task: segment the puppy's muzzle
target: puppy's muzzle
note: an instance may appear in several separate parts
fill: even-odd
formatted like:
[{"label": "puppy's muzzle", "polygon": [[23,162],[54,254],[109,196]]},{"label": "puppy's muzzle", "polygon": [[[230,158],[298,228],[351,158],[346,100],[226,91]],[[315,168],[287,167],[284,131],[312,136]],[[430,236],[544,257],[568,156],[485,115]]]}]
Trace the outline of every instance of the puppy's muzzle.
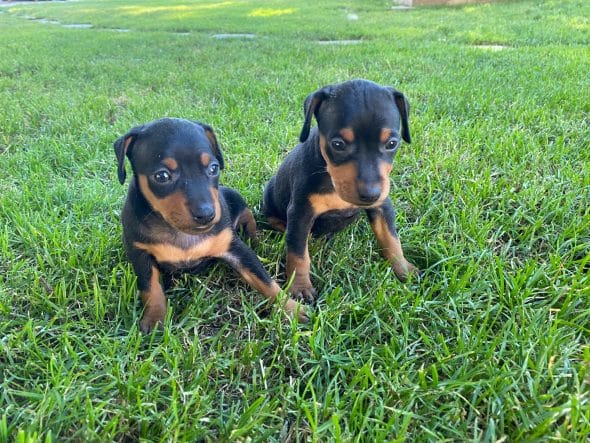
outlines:
[{"label": "puppy's muzzle", "polygon": [[193,221],[200,227],[204,228],[209,226],[215,217],[215,208],[213,204],[203,204],[191,208],[190,211]]},{"label": "puppy's muzzle", "polygon": [[362,204],[371,204],[376,202],[380,198],[382,191],[381,185],[378,183],[373,184],[363,184],[358,187],[357,192],[359,199]]}]

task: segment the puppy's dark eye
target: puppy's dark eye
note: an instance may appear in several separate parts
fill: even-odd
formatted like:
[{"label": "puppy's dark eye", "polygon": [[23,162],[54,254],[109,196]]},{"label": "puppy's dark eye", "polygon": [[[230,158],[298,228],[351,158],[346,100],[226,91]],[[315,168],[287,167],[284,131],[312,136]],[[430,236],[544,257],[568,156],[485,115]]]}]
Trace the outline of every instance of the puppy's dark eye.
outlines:
[{"label": "puppy's dark eye", "polygon": [[214,177],[218,175],[219,171],[219,165],[215,163],[211,163],[213,164],[210,164],[207,170],[207,174],[212,177]]},{"label": "puppy's dark eye", "polygon": [[166,183],[170,181],[172,177],[168,171],[163,170],[155,173],[153,177],[156,182],[161,184]]},{"label": "puppy's dark eye", "polygon": [[386,143],[385,148],[386,150],[391,151],[395,150],[398,146],[399,142],[397,140],[393,139],[391,140],[390,140]]},{"label": "puppy's dark eye", "polygon": [[341,151],[345,149],[346,145],[342,140],[341,140],[335,139],[337,140],[332,140],[331,143],[332,148],[337,151]]}]

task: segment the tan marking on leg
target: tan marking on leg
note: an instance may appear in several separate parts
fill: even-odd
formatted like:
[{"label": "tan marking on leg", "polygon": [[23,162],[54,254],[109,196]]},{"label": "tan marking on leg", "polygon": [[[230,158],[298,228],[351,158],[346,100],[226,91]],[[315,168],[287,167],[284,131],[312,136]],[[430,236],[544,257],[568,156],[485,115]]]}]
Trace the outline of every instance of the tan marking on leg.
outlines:
[{"label": "tan marking on leg", "polygon": [[190,262],[207,257],[221,257],[229,250],[233,236],[231,228],[227,228],[215,235],[194,236],[194,244],[185,249],[167,243],[147,244],[149,243],[133,242],[136,248],[144,250],[154,257],[159,262],[179,263],[180,262]]},{"label": "tan marking on leg", "polygon": [[274,280],[269,284],[267,284],[254,274],[250,271],[246,269],[240,269],[239,272],[242,277],[247,283],[265,296],[270,302],[274,302],[277,296],[281,290],[278,284]]},{"label": "tan marking on leg", "polygon": [[297,298],[303,298],[311,302],[317,293],[310,280],[310,261],[307,243],[305,244],[305,253],[303,257],[301,257],[291,252],[288,252],[287,257],[287,276],[290,280],[294,273],[295,274],[289,291]]},{"label": "tan marking on leg", "polygon": [[178,167],[178,163],[175,158],[169,157],[167,158],[165,158],[162,162],[165,166],[172,170],[176,170]]},{"label": "tan marking on leg", "polygon": [[256,232],[257,226],[251,210],[249,208],[245,208],[240,214],[237,218],[234,224],[234,229],[238,229],[242,225],[246,234],[250,239],[255,240],[256,238]]},{"label": "tan marking on leg", "polygon": [[148,289],[140,292],[144,307],[144,312],[143,317],[140,323],[140,329],[145,333],[150,332],[154,327],[162,325],[165,319],[166,311],[166,299],[161,285],[159,280],[160,274],[157,268],[153,267],[151,268],[152,274],[150,280],[150,284]]},{"label": "tan marking on leg", "polygon": [[281,232],[285,232],[286,230],[286,225],[284,221],[278,217],[270,216],[271,217],[267,217],[267,221],[271,227]]},{"label": "tan marking on leg", "polygon": [[[273,280],[269,286],[261,280],[254,274],[247,270],[244,269],[239,271],[244,280],[267,298],[270,303],[274,303],[281,291],[280,286]],[[298,320],[304,323],[309,321],[304,308],[291,298],[288,298],[283,301],[283,309],[292,317],[298,316]]]},{"label": "tan marking on leg", "polygon": [[308,249],[306,243],[305,248],[305,253],[303,257],[301,257],[291,252],[288,252],[287,257],[287,275],[289,279],[295,271],[296,273],[296,277],[309,279],[310,261]]},{"label": "tan marking on leg", "polygon": [[284,304],[284,308],[287,313],[293,318],[297,315],[298,321],[301,323],[305,323],[309,322],[309,318],[306,311],[305,307],[298,302],[291,298],[288,298]]},{"label": "tan marking on leg", "polygon": [[378,217],[370,224],[382,249],[382,252],[386,259],[390,262],[395,273],[399,280],[404,281],[406,280],[409,274],[418,272],[417,268],[405,259],[399,238],[393,236],[389,230],[385,221],[382,217]]}]

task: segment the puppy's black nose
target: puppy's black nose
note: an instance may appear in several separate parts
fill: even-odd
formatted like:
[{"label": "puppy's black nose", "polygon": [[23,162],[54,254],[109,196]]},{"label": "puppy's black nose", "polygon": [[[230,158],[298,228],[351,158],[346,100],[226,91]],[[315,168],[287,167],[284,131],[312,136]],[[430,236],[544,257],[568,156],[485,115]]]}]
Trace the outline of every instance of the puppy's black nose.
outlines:
[{"label": "puppy's black nose", "polygon": [[191,213],[194,221],[201,225],[205,225],[209,223],[214,219],[215,215],[215,209],[213,205],[203,205],[196,208],[191,209]]},{"label": "puppy's black nose", "polygon": [[362,186],[358,189],[358,193],[360,200],[364,203],[372,203],[378,200],[381,194],[381,187],[377,184],[371,185]]}]

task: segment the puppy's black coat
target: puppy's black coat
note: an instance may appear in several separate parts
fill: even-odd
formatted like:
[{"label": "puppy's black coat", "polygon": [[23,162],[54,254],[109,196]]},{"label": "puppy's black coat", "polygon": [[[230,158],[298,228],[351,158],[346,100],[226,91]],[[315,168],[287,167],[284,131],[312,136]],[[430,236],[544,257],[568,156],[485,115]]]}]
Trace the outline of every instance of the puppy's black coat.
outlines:
[{"label": "puppy's black coat", "polygon": [[[354,80],[321,88],[306,98],[304,105],[305,118],[298,145],[289,154],[266,186],[264,193],[263,209],[268,222],[276,229],[286,232],[288,277],[295,273],[291,289],[293,296],[312,300],[317,293],[310,280],[310,259],[308,251],[308,237],[310,232],[319,235],[338,231],[352,223],[361,212],[365,211],[385,256],[391,263],[397,277],[402,280],[419,270],[405,259],[395,227],[395,213],[389,196],[390,186],[389,175],[395,155],[402,140],[411,143],[408,121],[409,106],[404,94],[390,87],[384,87],[366,80]],[[317,119],[317,127],[310,130],[312,115]]]},{"label": "puppy's black coat", "polygon": [[[213,260],[220,259],[228,263],[251,285],[273,302],[281,290],[267,273],[255,254],[235,233],[240,227],[253,239],[256,234],[256,223],[249,208],[238,192],[219,185],[219,173],[224,167],[223,157],[212,128],[204,124],[183,119],[163,118],[131,129],[128,133],[116,140],[114,147],[118,163],[118,177],[122,185],[126,179],[125,156],[129,159],[133,173],[122,215],[123,233],[125,248],[137,276],[137,282],[145,308],[140,327],[145,333],[165,320],[166,302],[160,276],[168,284],[173,273],[203,271]],[[284,308],[291,314],[299,313],[300,320],[306,321],[304,310],[298,310],[295,301],[288,299]]]}]

